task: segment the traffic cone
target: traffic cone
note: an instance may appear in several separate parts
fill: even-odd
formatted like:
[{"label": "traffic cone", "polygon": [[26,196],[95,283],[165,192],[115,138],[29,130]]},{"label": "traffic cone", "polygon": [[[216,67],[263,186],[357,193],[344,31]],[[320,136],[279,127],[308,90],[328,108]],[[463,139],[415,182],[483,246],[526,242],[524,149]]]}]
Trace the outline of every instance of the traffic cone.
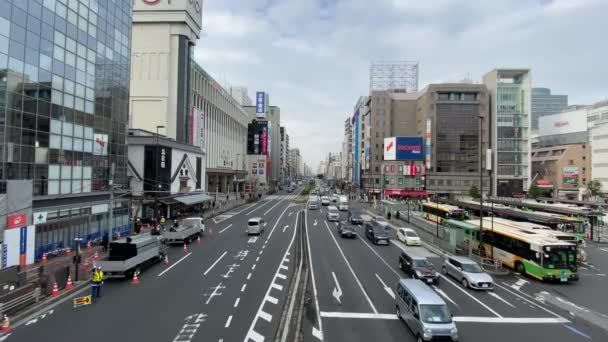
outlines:
[{"label": "traffic cone", "polygon": [[12,329],[11,325],[10,327],[10,322],[8,317],[5,313],[3,316],[1,326],[2,324],[1,331],[5,333],[11,331]]},{"label": "traffic cone", "polygon": [[55,280],[53,287],[52,292],[50,296],[52,297],[56,297],[60,295],[60,294],[57,283]]},{"label": "traffic cone", "polygon": [[93,256],[93,258],[96,262],[99,258],[99,255],[97,251],[96,251]]},{"label": "traffic cone", "polygon": [[67,256],[71,256],[72,252],[71,254],[71,248],[68,246],[65,253],[66,253]]},{"label": "traffic cone", "polygon": [[90,250],[92,248],[90,239],[87,243],[87,250]]},{"label": "traffic cone", "polygon": [[197,239],[197,244],[201,244],[201,239],[200,234]]},{"label": "traffic cone", "polygon": [[210,227],[208,235],[211,237],[212,235],[213,237],[213,232],[211,228]]},{"label": "traffic cone", "polygon": [[134,284],[135,285],[140,283],[138,277],[138,273],[136,272],[134,272],[133,277],[131,284]]},{"label": "traffic cone", "polygon": [[169,263],[168,257],[166,254],[163,262],[165,264],[163,265],[168,265]]},{"label": "traffic cone", "polygon": [[70,290],[74,288],[71,278],[71,276],[68,276],[67,282],[65,288],[65,290]]},{"label": "traffic cone", "polygon": [[41,259],[41,263],[44,264],[46,264],[48,260],[47,257],[46,253],[43,253],[43,255]]},{"label": "traffic cone", "polygon": [[185,254],[186,252],[187,254],[188,250],[186,243],[184,243],[183,250]]},{"label": "traffic cone", "polygon": [[85,259],[85,261],[82,267],[85,271],[89,269],[90,265],[89,261]]}]

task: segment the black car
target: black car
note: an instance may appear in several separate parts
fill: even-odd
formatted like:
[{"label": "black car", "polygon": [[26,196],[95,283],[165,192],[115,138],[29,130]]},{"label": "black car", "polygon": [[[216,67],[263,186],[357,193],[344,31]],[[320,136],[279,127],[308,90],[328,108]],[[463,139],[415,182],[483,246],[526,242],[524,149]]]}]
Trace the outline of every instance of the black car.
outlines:
[{"label": "black car", "polygon": [[357,235],[355,227],[351,224],[347,222],[341,222],[338,227],[338,232],[341,236],[342,237],[356,238]]},{"label": "black car", "polygon": [[367,238],[375,244],[383,244],[390,245],[390,240],[389,236],[384,227],[377,224],[369,223],[365,227],[365,233]]},{"label": "black car", "polygon": [[439,273],[434,270],[433,266],[426,257],[419,256],[415,255],[411,255],[406,252],[402,252],[399,258],[399,266],[401,270],[402,270],[411,277],[422,280],[424,282],[430,284],[439,284]]},{"label": "black car", "polygon": [[359,212],[355,210],[351,210],[350,209],[348,219],[349,217],[349,222],[354,225],[361,225],[363,224],[363,220]]}]

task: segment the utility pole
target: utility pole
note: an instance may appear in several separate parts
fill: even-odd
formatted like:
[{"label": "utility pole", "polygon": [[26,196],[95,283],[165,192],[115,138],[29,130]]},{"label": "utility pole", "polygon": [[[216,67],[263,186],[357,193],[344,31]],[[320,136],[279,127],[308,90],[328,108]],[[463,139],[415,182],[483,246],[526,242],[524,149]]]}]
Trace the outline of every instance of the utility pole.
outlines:
[{"label": "utility pole", "polygon": [[155,203],[155,218],[160,218],[160,208],[158,202],[158,193],[161,188],[159,181],[159,166],[160,162],[159,145],[159,129],[166,127],[158,124],[156,127],[156,134],[155,157],[155,189],[154,193]]},{"label": "utility pole", "polygon": [[113,239],[114,218],[113,214],[114,204],[114,181],[115,169],[115,165],[116,164],[112,163],[110,169],[110,176],[109,181],[110,191],[109,214],[109,221],[108,244],[108,253],[110,249],[110,247],[109,246]]},{"label": "utility pole", "polygon": [[479,233],[480,245],[480,257],[482,257],[481,252],[481,248],[485,251],[485,247],[483,245],[483,175],[484,171],[483,162],[483,116],[476,116],[479,120],[479,168],[480,190],[480,205],[479,222],[480,229]]}]

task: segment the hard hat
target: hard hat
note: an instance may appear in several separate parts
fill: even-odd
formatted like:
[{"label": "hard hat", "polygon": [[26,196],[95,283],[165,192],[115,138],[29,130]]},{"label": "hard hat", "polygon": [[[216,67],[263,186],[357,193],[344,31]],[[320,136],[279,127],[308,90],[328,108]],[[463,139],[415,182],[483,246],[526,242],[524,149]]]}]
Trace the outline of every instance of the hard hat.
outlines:
[{"label": "hard hat", "polygon": [[97,266],[97,269],[100,270],[103,268],[101,266]]}]

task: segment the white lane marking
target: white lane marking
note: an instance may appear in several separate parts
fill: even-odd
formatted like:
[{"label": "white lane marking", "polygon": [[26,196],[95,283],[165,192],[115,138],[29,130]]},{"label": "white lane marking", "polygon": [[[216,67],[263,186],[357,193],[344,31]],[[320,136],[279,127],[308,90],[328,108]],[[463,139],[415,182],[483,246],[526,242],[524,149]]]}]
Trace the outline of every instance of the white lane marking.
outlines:
[{"label": "white lane marking", "polygon": [[389,265],[388,262],[375,251],[363,238],[357,239],[362,242],[379,258],[393,273],[397,275],[398,278],[402,278],[402,275],[395,271],[394,268]]},{"label": "white lane marking", "polygon": [[264,216],[277,206],[282,202],[286,200],[288,198],[282,198],[284,199],[280,200],[273,206],[269,209],[263,214]]},{"label": "white lane marking", "polygon": [[241,292],[244,292],[246,288],[247,284],[243,284],[241,290]]},{"label": "white lane marking", "polygon": [[228,328],[230,326],[232,319],[232,317],[234,316],[230,315],[227,320],[225,324],[225,328]]},{"label": "white lane marking", "polygon": [[279,285],[275,283],[274,282],[271,286],[271,288],[278,289],[276,290],[282,291],[283,287],[282,285]]},{"label": "white lane marking", "polygon": [[278,299],[269,295],[270,296],[266,296],[265,300],[271,303],[276,305],[278,303]]},{"label": "white lane marking", "polygon": [[279,273],[278,275],[277,273],[277,277],[281,279],[285,279],[288,277],[284,275]]},{"label": "white lane marking", "polygon": [[290,212],[288,215],[288,217],[291,217],[293,213],[294,212]]},{"label": "white lane marking", "polygon": [[216,265],[227,253],[227,251],[225,251],[209,268],[205,271],[203,275],[207,275]]},{"label": "white lane marking", "polygon": [[317,321],[319,325],[319,330],[313,324],[312,331],[312,335],[323,342],[322,323],[319,308],[318,297],[316,285],[313,265],[312,258],[312,251],[310,245],[308,233],[307,217],[308,211],[307,209],[305,212],[305,218],[304,222],[306,226],[306,238],[308,251],[309,265],[310,269],[313,288],[313,293],[315,304],[315,309],[317,316]]},{"label": "white lane marking", "polygon": [[240,301],[240,297],[238,298],[236,298],[235,302],[233,307],[236,308],[238,307]]},{"label": "white lane marking", "polygon": [[251,280],[250,279],[252,275],[252,273],[249,273],[247,277],[247,280]]},{"label": "white lane marking", "polygon": [[233,225],[231,224],[227,226],[226,227],[219,231],[219,234],[223,233],[223,232],[228,229]]},{"label": "white lane marking", "polygon": [[272,316],[264,311],[260,311],[259,314],[260,318],[261,318],[267,321],[267,322],[271,322]]},{"label": "white lane marking", "polygon": [[601,250],[605,252],[608,252],[608,248],[598,248]]},{"label": "white lane marking", "polygon": [[509,306],[513,308],[515,308],[516,307],[509,302],[492,291],[489,291],[488,294],[493,297],[499,300]]},{"label": "white lane marking", "polygon": [[217,286],[213,287],[213,291],[209,296],[206,302],[205,301],[205,305],[208,305],[212,298],[216,296],[220,296],[223,294],[218,291],[226,288],[226,287],[222,285],[221,281]]},{"label": "white lane marking", "polygon": [[280,268],[283,269],[287,270],[289,268],[287,266],[281,265]]},{"label": "white lane marking", "polygon": [[325,225],[328,232],[331,237],[335,243],[346,264],[361,290],[373,311],[374,313],[378,313],[377,309],[376,309],[364,288],[363,288],[362,284],[359,279],[356,275],[350,263],[346,257],[337,241],[331,231],[328,224],[327,225],[327,221],[325,221]]},{"label": "white lane marking", "polygon": [[[285,225],[283,229],[283,232],[285,232],[288,227],[289,229],[289,225]],[[291,212],[290,213],[291,215]]]},{"label": "white lane marking", "polygon": [[450,302],[457,307],[458,307],[458,304],[447,295],[443,290],[439,288],[434,285],[432,285],[433,289]]},{"label": "white lane marking", "polygon": [[[276,271],[271,284],[268,288],[264,297],[259,306],[256,314],[252,321],[245,338],[243,342],[247,342],[251,339],[255,342],[263,342],[265,337],[261,335],[254,330],[255,326],[262,311],[263,306],[266,301],[266,298],[269,297],[270,292],[273,288],[282,290],[282,286],[280,286],[274,283],[280,270],[279,267]],[[285,251],[284,258],[292,247],[295,240],[296,232],[294,228],[291,240]],[[296,214],[296,222],[295,226],[297,227],[298,217]],[[277,221],[277,224],[280,219],[280,215]],[[284,211],[281,216],[286,212]]]},{"label": "white lane marking", "polygon": [[516,283],[511,285],[512,288],[516,290],[520,290],[521,287],[525,285],[528,281],[524,279],[519,278]]},{"label": "white lane marking", "polygon": [[290,259],[287,258],[283,259],[283,262],[289,262],[289,260]]},{"label": "white lane marking", "polygon": [[160,273],[159,272],[158,277],[162,276],[164,274],[174,267],[175,266],[186,258],[188,257],[193,253],[191,252],[190,252],[184,256],[174,263]]},{"label": "white lane marking", "polygon": [[248,241],[248,244],[251,244],[256,242],[258,238],[258,237],[253,236],[255,237],[250,237]]},{"label": "white lane marking", "polygon": [[282,213],[280,214],[271,231],[265,241],[265,245],[262,247],[265,248],[266,242],[267,244],[272,235],[275,229],[280,221],[282,217],[289,208],[290,207],[286,207]]},{"label": "white lane marking", "polygon": [[258,262],[260,258],[261,257],[257,257],[256,260],[256,262]]},{"label": "white lane marking", "polygon": [[398,320],[397,316],[394,314],[369,313],[348,312],[321,312],[321,317],[332,318],[348,318],[371,319],[381,319]]},{"label": "white lane marking", "polygon": [[525,318],[521,317],[476,317],[458,316],[453,317],[453,321],[458,322],[466,322],[489,323],[527,323],[531,324],[548,323],[555,323],[560,324],[569,323],[570,321],[566,319],[562,318],[545,318],[529,317]]},{"label": "white lane marking", "polygon": [[491,308],[463,289],[458,285],[453,282],[445,276],[441,275],[442,278],[446,281],[451,284],[457,289],[478,303],[496,316],[499,317],[503,317]]},{"label": "white lane marking", "polygon": [[540,305],[531,300],[524,297],[525,296],[529,296],[521,291],[516,291],[520,293],[521,294],[519,294],[510,290],[506,287],[504,287],[496,283],[495,282],[495,286],[497,286],[514,295],[535,306],[553,315],[558,318],[563,318],[563,317],[548,309],[543,306]]},{"label": "white lane marking", "polygon": [[376,272],[375,275],[376,277],[382,285],[384,289],[393,300],[395,299],[395,295],[392,289],[385,284],[384,282]]},{"label": "white lane marking", "polygon": [[317,221],[315,218],[313,225],[313,226],[317,226]]},{"label": "white lane marking", "polygon": [[10,333],[7,334],[2,336],[0,336],[0,342],[5,340],[12,334]]},{"label": "white lane marking", "polygon": [[252,265],[252,268],[250,269],[255,270],[256,266],[256,264]]},{"label": "white lane marking", "polygon": [[267,200],[262,203],[256,208],[245,214],[247,215],[251,215],[251,214],[265,205],[270,203],[273,201],[269,199],[270,200]]},{"label": "white lane marking", "polygon": [[341,300],[342,292],[340,285],[334,272],[332,272],[332,275],[335,282],[335,286],[333,290],[332,294],[336,300],[339,304],[342,304]]}]

